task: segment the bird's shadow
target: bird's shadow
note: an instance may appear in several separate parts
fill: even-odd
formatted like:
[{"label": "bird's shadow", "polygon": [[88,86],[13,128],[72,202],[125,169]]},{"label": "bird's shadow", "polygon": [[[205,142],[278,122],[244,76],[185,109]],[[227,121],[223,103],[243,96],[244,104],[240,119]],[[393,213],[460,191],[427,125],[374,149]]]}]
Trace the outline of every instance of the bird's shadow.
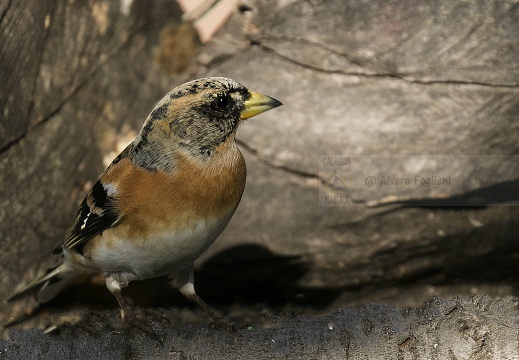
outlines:
[{"label": "bird's shadow", "polygon": [[257,304],[264,304],[273,308],[277,308],[293,304],[316,307],[324,309],[339,295],[340,291],[304,287],[300,285],[300,280],[311,270],[311,265],[301,256],[279,255],[272,252],[265,247],[258,245],[240,245],[225,250],[216,254],[205,262],[199,271],[195,272],[195,282],[199,292],[215,305],[222,306],[228,304],[237,303],[247,306],[253,306]]}]

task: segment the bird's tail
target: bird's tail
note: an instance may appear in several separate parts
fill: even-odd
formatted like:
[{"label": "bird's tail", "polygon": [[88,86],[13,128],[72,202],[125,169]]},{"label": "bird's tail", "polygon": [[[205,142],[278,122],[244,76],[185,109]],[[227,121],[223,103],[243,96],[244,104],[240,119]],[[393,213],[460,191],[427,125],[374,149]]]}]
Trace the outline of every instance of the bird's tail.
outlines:
[{"label": "bird's tail", "polygon": [[54,267],[49,268],[46,273],[29,283],[25,288],[11,296],[7,301],[11,302],[33,295],[38,303],[44,303],[50,301],[62,291],[66,286],[68,284],[82,273],[81,271],[71,266],[67,263],[63,263]]}]

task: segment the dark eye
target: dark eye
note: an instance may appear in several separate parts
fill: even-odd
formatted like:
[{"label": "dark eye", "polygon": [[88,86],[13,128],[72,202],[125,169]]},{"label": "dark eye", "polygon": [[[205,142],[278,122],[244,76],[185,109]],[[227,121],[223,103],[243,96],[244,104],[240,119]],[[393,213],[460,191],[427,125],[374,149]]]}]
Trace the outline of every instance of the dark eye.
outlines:
[{"label": "dark eye", "polygon": [[231,102],[229,98],[224,96],[218,96],[215,101],[215,105],[218,106],[216,107],[223,110],[229,106]]}]

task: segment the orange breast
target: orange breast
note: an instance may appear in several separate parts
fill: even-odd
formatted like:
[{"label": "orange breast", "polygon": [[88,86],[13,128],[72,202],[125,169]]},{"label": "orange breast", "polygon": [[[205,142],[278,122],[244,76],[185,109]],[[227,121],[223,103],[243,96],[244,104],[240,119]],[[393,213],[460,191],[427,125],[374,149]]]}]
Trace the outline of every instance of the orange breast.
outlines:
[{"label": "orange breast", "polygon": [[120,224],[110,230],[129,238],[146,238],[149,231],[159,231],[169,229],[182,230],[187,228],[202,217],[211,217],[226,216],[237,207],[244,189],[246,177],[246,166],[242,155],[233,143],[228,145],[224,143],[214,156],[205,162],[180,154],[174,172],[171,174],[160,171],[152,172],[134,166],[129,159],[123,159],[101,178],[106,183],[113,183],[118,187],[117,198],[118,210],[122,216]]}]

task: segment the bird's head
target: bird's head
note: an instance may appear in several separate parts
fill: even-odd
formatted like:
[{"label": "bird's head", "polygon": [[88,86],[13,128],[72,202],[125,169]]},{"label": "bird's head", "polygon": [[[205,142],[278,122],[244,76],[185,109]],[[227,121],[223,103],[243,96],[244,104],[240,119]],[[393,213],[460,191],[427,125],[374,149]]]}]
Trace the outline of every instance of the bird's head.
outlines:
[{"label": "bird's head", "polygon": [[200,156],[210,156],[219,145],[235,135],[238,126],[241,121],[283,104],[271,97],[249,90],[239,83],[231,79],[220,77],[210,77],[191,81],[177,87],[168,93],[156,106],[146,120],[136,141],[144,141],[148,142],[163,138],[167,141],[173,141],[193,154]]}]

